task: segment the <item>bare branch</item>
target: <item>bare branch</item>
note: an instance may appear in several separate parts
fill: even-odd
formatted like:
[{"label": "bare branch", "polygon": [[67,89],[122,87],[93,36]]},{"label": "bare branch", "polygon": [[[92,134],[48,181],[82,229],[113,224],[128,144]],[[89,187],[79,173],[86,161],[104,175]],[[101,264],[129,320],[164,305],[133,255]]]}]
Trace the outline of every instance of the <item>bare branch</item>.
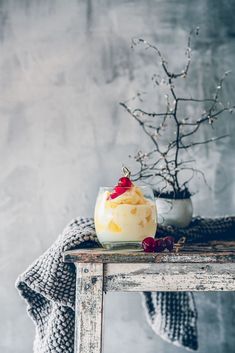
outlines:
[{"label": "bare branch", "polygon": [[[132,45],[144,44],[146,49],[152,49],[157,55],[160,60],[163,71],[166,78],[161,79],[160,75],[154,74],[152,79],[158,87],[163,80],[169,92],[165,95],[166,101],[166,112],[149,112],[139,107],[132,110],[128,107],[127,102],[120,104],[138,123],[153,144],[153,149],[146,153],[139,152],[134,158],[139,165],[139,169],[133,176],[136,181],[140,179],[146,183],[151,184],[154,182],[154,186],[163,185],[162,190],[170,189],[175,196],[188,191],[188,186],[195,173],[199,173],[207,183],[203,172],[194,167],[195,160],[191,157],[185,160],[181,154],[183,149],[189,153],[195,146],[208,144],[223,139],[229,135],[215,137],[202,141],[193,141],[189,143],[185,143],[186,137],[195,137],[202,125],[206,123],[211,124],[227,111],[233,113],[235,106],[224,105],[220,98],[225,78],[228,74],[228,72],[220,79],[213,96],[200,99],[192,97],[179,97],[175,85],[178,78],[183,78],[187,76],[191,62],[191,41],[193,33],[198,34],[198,28],[189,33],[186,52],[186,63],[184,69],[180,72],[172,72],[168,67],[167,62],[158,47],[141,38],[132,40]],[[192,117],[187,117],[182,120],[182,110],[189,102],[196,106],[205,108],[200,118]],[[192,171],[192,175],[188,179],[181,182],[181,173],[187,170]],[[174,136],[170,137],[167,128],[169,124],[174,128]],[[167,143],[163,132],[167,132]]]},{"label": "bare branch", "polygon": [[199,29],[198,27],[195,29],[191,30],[188,37],[187,46],[185,54],[186,54],[187,60],[185,67],[180,73],[176,73],[170,72],[167,65],[167,61],[166,61],[158,47],[154,45],[142,38],[133,38],[132,41],[132,47],[137,45],[140,44],[144,44],[146,47],[146,49],[152,49],[156,52],[160,59],[162,67],[168,78],[175,79],[181,77],[186,77],[189,70],[190,65],[191,61],[191,37],[194,32],[197,36],[199,33]]},{"label": "bare branch", "polygon": [[207,144],[213,142],[217,141],[224,138],[228,137],[230,135],[224,135],[222,136],[218,136],[220,137],[213,138],[206,140],[198,142],[194,142],[190,144],[186,145],[183,145],[178,148],[182,149],[185,149],[193,147],[197,145]]},{"label": "bare branch", "polygon": [[134,113],[140,113],[144,115],[150,116],[151,117],[155,117],[159,116],[160,117],[168,115],[173,115],[173,113],[172,112],[166,113],[167,112],[163,113],[152,113],[152,112],[150,113],[138,108],[135,109],[131,112]]}]

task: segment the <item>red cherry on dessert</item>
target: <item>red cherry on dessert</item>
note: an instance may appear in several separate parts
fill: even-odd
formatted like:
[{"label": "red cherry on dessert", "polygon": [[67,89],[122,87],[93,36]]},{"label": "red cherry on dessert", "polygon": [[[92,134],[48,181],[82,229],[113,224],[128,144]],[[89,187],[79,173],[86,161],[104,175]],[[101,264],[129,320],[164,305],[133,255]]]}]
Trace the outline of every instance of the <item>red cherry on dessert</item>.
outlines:
[{"label": "red cherry on dessert", "polygon": [[131,180],[127,177],[122,177],[119,179],[118,186],[130,188],[132,185],[132,184]]},{"label": "red cherry on dessert", "polygon": [[116,192],[114,192],[110,194],[108,198],[109,199],[114,199],[120,195]]},{"label": "red cherry on dessert", "polygon": [[145,252],[155,252],[156,243],[155,239],[151,237],[149,237],[145,238],[142,242],[142,248],[143,248]]},{"label": "red cherry on dessert", "polygon": [[165,243],[162,238],[158,238],[160,239],[156,239],[156,245],[155,250],[156,252],[160,252],[164,251],[166,247]]},{"label": "red cherry on dessert", "polygon": [[117,187],[116,185],[113,192],[109,197],[110,199],[114,199],[119,196],[126,192],[129,188],[130,189],[133,184],[132,184],[131,180],[127,177],[121,177],[118,182],[118,183]]},{"label": "red cherry on dessert", "polygon": [[126,190],[127,189],[121,186],[117,186],[114,188],[114,192],[115,192],[119,195],[123,194]]},{"label": "red cherry on dessert", "polygon": [[163,239],[163,240],[165,244],[165,247],[170,251],[172,251],[174,246],[174,238],[172,236],[168,236]]},{"label": "red cherry on dessert", "polygon": [[117,186],[113,189],[115,190],[111,193],[109,198],[111,199],[115,199],[117,197],[121,195],[127,191],[127,189],[120,186]]}]

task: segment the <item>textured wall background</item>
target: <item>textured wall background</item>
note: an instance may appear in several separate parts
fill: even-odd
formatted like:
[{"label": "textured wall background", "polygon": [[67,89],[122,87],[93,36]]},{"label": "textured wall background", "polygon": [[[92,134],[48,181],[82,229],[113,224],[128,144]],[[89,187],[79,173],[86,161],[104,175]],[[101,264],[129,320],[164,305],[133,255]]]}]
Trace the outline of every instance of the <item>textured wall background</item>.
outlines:
[{"label": "textured wall background", "polygon": [[[130,48],[130,37],[142,36],[156,43],[168,54],[169,62],[177,69],[183,62],[186,35],[192,24],[201,25],[201,35],[195,45],[194,62],[190,82],[191,92],[200,96],[212,91],[219,76],[227,69],[233,69],[235,57],[235,4],[233,0],[215,1],[163,0],[133,1],[97,0],[76,1],[50,0],[45,1],[31,0],[1,0],[0,5],[0,144],[1,162],[0,185],[0,301],[1,305],[0,326],[0,353],[31,353],[34,333],[33,326],[25,311],[25,306],[14,288],[14,282],[18,274],[51,244],[67,222],[76,215],[92,215],[98,185],[112,185],[119,174],[121,163],[128,161],[128,154],[136,151],[139,145],[146,146],[147,142],[137,126],[118,106],[118,102],[131,97],[139,89],[148,89],[149,75],[155,69],[151,55],[138,51],[132,52]],[[231,137],[224,142],[219,142],[209,150],[205,147],[198,151],[199,167],[204,168],[213,191],[209,190],[196,179],[193,188],[200,191],[194,197],[195,213],[208,216],[231,214],[234,210],[234,162],[235,128],[234,119],[227,116],[222,122],[217,124],[216,131],[222,134],[229,132]],[[138,294],[113,294],[106,297],[107,305],[106,316],[109,320],[105,333],[105,352],[179,353],[185,351],[165,343],[153,334],[145,321],[141,306],[141,300]],[[229,353],[234,351],[235,304],[233,293],[200,295],[196,295],[199,311],[200,352]],[[234,102],[235,76],[233,72],[224,91],[228,99]],[[156,105],[161,106],[162,102],[156,92]]]}]

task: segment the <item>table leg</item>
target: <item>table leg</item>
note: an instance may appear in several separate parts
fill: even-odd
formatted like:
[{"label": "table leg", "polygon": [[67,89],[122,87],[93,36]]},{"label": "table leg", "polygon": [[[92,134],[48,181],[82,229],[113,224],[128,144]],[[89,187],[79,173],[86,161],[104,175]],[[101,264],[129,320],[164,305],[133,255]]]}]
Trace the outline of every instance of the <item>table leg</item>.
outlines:
[{"label": "table leg", "polygon": [[101,353],[102,349],[102,330],[103,308],[103,264],[89,263],[76,263],[76,297],[75,320],[75,353]]}]

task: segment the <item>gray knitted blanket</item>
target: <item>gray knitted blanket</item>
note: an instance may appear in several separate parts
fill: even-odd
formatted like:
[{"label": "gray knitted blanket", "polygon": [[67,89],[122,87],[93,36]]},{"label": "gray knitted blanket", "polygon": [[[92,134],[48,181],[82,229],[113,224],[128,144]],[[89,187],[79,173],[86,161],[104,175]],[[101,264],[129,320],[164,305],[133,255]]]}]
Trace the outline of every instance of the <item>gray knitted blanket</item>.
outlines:
[{"label": "gray knitted blanket", "polygon": [[[85,218],[78,218],[69,223],[63,232],[49,249],[34,262],[17,280],[16,285],[22,296],[26,301],[28,305],[27,309],[30,316],[35,323],[36,333],[34,348],[34,353],[73,353],[74,335],[74,313],[75,291],[75,270],[74,265],[63,263],[62,257],[62,253],[67,250],[78,248],[97,247],[98,243],[95,232],[93,220]],[[155,333],[164,339],[178,345],[191,349],[197,350],[197,313],[194,301],[193,294],[188,292],[180,292],[176,293],[170,292],[144,292],[143,297],[148,321]],[[211,236],[218,228],[218,224],[213,219],[208,221],[197,219],[192,227],[188,230],[190,236],[198,236],[203,233],[206,225],[206,234]],[[221,219],[219,225],[221,238],[234,224],[234,219],[229,223],[229,219]],[[161,236],[169,233],[173,229],[161,227],[158,231]],[[185,236],[187,231],[183,231]]]}]

